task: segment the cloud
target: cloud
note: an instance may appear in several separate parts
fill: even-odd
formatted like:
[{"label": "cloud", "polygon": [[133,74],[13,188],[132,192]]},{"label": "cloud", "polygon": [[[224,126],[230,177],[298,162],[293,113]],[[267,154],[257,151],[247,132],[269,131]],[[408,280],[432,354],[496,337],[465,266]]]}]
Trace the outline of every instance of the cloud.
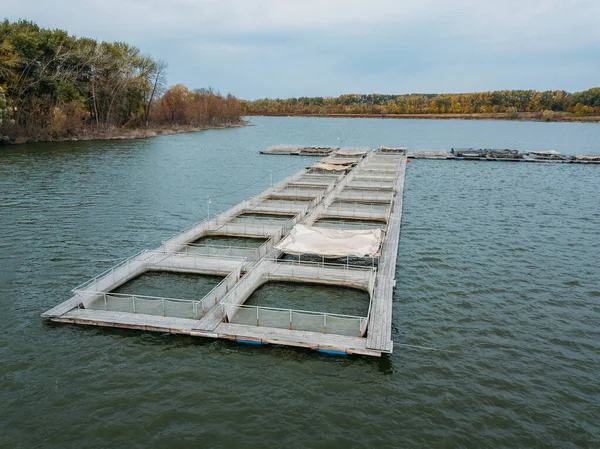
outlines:
[{"label": "cloud", "polygon": [[209,85],[248,98],[268,96],[333,95],[345,92],[432,92],[529,87],[576,90],[590,87],[599,68],[600,28],[596,23],[600,13],[600,2],[587,0],[558,1],[554,0],[478,0],[360,0],[172,0],[168,2],[153,0],[56,0],[49,9],[42,0],[31,0],[2,7],[4,14],[11,19],[22,17],[36,21],[42,26],[63,28],[78,35],[107,40],[123,40],[138,46],[144,51],[169,62],[169,80],[195,86]]}]

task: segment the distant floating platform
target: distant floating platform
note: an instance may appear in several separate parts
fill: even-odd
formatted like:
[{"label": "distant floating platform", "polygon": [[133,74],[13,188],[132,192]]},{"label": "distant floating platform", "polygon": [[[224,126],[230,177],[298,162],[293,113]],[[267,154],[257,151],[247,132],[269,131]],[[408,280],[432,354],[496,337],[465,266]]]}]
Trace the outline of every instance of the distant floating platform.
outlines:
[{"label": "distant floating platform", "polygon": [[266,148],[260,151],[260,154],[283,155],[315,156],[326,156],[334,154],[349,156],[357,156],[366,154],[371,148],[354,148],[344,147],[322,146],[287,145],[281,144],[283,145],[274,145]]},{"label": "distant floating platform", "polygon": [[564,155],[554,150],[521,152],[517,150],[503,149],[469,149],[453,148],[450,152],[443,150],[417,149],[407,151],[408,158],[413,159],[461,160],[474,161],[515,162],[559,163],[590,164],[600,164],[600,155]]},{"label": "distant floating platform", "polygon": [[261,154],[288,155],[298,155],[321,156],[329,155],[339,148],[338,147],[316,146],[288,145],[274,145],[263,149],[265,150],[260,151]]}]

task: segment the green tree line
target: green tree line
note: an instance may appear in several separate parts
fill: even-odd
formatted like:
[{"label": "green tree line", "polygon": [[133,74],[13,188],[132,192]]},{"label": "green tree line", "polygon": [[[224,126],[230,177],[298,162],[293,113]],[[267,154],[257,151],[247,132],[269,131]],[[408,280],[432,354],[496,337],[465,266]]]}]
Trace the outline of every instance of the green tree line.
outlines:
[{"label": "green tree line", "polygon": [[583,92],[569,93],[565,91],[507,90],[500,91],[453,94],[408,94],[404,95],[360,94],[347,94],[336,97],[306,97],[282,99],[262,99],[244,102],[244,110],[248,115],[291,114],[305,115],[316,114],[359,114],[363,115],[408,114],[457,114],[500,113],[517,114],[521,112],[562,112],[583,115],[600,114],[600,88],[593,88]]},{"label": "green tree line", "polygon": [[180,85],[166,88],[166,63],[152,58],[135,47],[123,42],[101,42],[88,38],[78,38],[58,29],[44,29],[32,22],[23,20],[12,22],[5,20],[0,23],[0,135],[21,136],[33,139],[49,139],[65,137],[88,131],[104,131],[115,128],[175,125],[202,126],[238,122],[243,111],[237,99],[231,95],[224,97],[211,89],[190,90]]}]

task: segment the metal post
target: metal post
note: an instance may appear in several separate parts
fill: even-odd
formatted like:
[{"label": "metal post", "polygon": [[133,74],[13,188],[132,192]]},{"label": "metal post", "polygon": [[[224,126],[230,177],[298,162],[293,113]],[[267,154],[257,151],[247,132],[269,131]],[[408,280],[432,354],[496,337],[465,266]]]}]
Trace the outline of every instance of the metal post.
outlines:
[{"label": "metal post", "polygon": [[328,333],[327,332],[327,324],[326,320],[327,314],[324,314],[324,334]]},{"label": "metal post", "polygon": [[164,299],[161,299],[162,306],[163,310],[163,317],[167,317],[166,316],[165,306]]},{"label": "metal post", "polygon": [[135,298],[135,296],[132,296],[132,303],[133,309],[133,313],[136,314]]},{"label": "metal post", "polygon": [[260,308],[256,307],[256,324],[257,322],[256,326],[258,327],[260,326],[259,321],[259,309]]},{"label": "metal post", "polygon": [[106,293],[103,294],[104,297],[105,311],[108,311],[107,304],[107,302]]},{"label": "metal post", "polygon": [[207,217],[209,221],[210,219],[210,209],[211,199],[208,195],[207,198]]},{"label": "metal post", "polygon": [[289,316],[290,314],[289,321],[289,329],[292,330],[293,330],[292,323],[292,311],[290,308],[290,312]]}]

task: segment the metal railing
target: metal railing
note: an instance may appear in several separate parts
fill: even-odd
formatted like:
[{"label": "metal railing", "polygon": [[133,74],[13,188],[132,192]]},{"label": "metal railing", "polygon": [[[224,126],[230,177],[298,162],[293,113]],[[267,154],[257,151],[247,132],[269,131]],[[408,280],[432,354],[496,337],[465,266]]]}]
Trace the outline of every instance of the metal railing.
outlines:
[{"label": "metal railing", "polygon": [[251,222],[264,223],[271,222],[282,223],[293,218],[289,216],[271,216],[267,217],[261,216],[243,216],[249,212],[241,214],[237,215],[230,220],[226,222],[221,222],[218,224],[231,223],[239,223],[248,222],[253,223]]},{"label": "metal railing", "polygon": [[392,159],[400,160],[403,156],[404,158],[404,153],[397,153],[381,152],[377,151],[379,152],[374,153],[372,159],[373,160],[394,160]]},{"label": "metal railing", "polygon": [[373,183],[382,182],[387,183],[394,182],[396,178],[395,174],[390,176],[380,175],[376,175],[368,173],[360,173],[353,177],[353,181],[366,182],[375,182]]},{"label": "metal railing", "polygon": [[303,279],[310,282],[317,280],[346,282],[355,286],[368,289],[370,278],[375,275],[377,269],[373,260],[372,266],[357,265],[349,264],[349,257],[345,264],[316,261],[288,260],[263,259],[266,268],[265,275],[267,280],[274,279],[275,280],[288,277],[299,279]]},{"label": "metal railing", "polygon": [[397,168],[402,158],[395,158],[387,156],[382,157],[384,158],[374,158],[367,164],[365,164],[365,167],[388,168],[393,166],[393,167]]},{"label": "metal railing", "polygon": [[336,200],[384,200],[390,202],[392,201],[394,194],[393,190],[388,190],[380,191],[374,190],[370,191],[366,190],[361,190],[345,189],[337,196]]},{"label": "metal railing", "polygon": [[184,299],[117,293],[97,292],[95,295],[96,299],[89,304],[86,308],[90,309],[123,312],[127,313],[153,315],[167,317],[190,318],[197,319],[197,311],[203,301],[186,300]]},{"label": "metal railing", "polygon": [[72,289],[72,292],[83,290],[88,288],[92,285],[98,283],[99,279],[107,277],[114,277],[117,270],[124,269],[130,273],[137,271],[137,267],[144,264],[147,260],[153,256],[152,251],[144,250],[132,256],[123,260],[105,271]]},{"label": "metal railing", "polygon": [[211,257],[221,257],[244,258],[251,263],[255,263],[264,257],[273,250],[274,246],[280,241],[284,233],[293,227],[293,220],[289,220],[291,221],[276,231],[273,236],[258,247],[248,247],[221,245],[201,244],[187,244],[178,251],[185,254],[200,255]]},{"label": "metal railing", "polygon": [[392,188],[396,182],[392,181],[388,181],[376,180],[368,181],[356,180],[352,179],[348,184],[348,188],[357,187],[373,187],[377,189],[386,188]]},{"label": "metal railing", "polygon": [[374,218],[386,218],[390,210],[391,200],[389,204],[381,203],[371,203],[341,202],[337,202],[333,203],[324,211],[323,216],[334,215],[349,217]]},{"label": "metal railing", "polygon": [[343,191],[352,190],[357,190],[371,192],[380,192],[393,193],[394,189],[394,185],[383,185],[379,184],[375,186],[370,184],[368,185],[353,185],[355,186],[349,184],[344,187]]},{"label": "metal railing", "polygon": [[348,218],[347,220],[334,218],[321,217],[312,225],[319,228],[348,230],[381,229],[385,231],[387,227],[387,223],[380,221],[376,221],[374,220],[367,223],[360,221],[360,218],[352,219],[354,218]]},{"label": "metal railing", "polygon": [[258,256],[259,252],[259,247],[251,247],[231,246],[221,245],[199,244],[187,244],[179,251],[188,254],[210,256],[241,257],[246,258],[248,261],[255,262],[260,258]]},{"label": "metal railing", "polygon": [[308,200],[306,201],[300,201],[270,200],[267,200],[255,205],[251,208],[248,208],[248,210],[255,211],[271,211],[284,212],[299,213],[306,210],[312,206],[313,201]]},{"label": "metal railing", "polygon": [[311,206],[307,201],[303,201],[302,205],[298,205],[291,208],[289,204],[284,207],[278,207],[277,204],[274,204],[276,200],[271,200],[271,203],[267,203],[263,202],[258,204],[253,205],[252,209],[246,209],[243,213],[282,213],[297,216],[299,215],[302,216],[306,213]]},{"label": "metal railing", "polygon": [[360,272],[369,271],[367,272],[373,271],[373,267],[367,267],[358,265],[354,265],[347,263],[334,263],[319,261],[306,261],[301,259],[301,255],[299,258],[293,260],[287,259],[265,259],[265,262],[270,262],[278,264],[284,264],[292,266],[311,266],[323,268],[333,268],[342,269],[345,271],[362,271]]},{"label": "metal railing", "polygon": [[226,308],[227,305],[242,305],[244,302],[260,284],[264,282],[266,270],[266,264],[262,261],[261,261],[246,273],[242,281],[232,288],[224,299],[221,305],[223,319],[232,320],[235,313],[229,314]]},{"label": "metal railing", "polygon": [[329,181],[336,182],[340,180],[344,175],[343,174],[329,173],[319,173],[317,174],[308,171],[298,178],[298,180],[313,179],[321,179]]},{"label": "metal railing", "polygon": [[200,256],[176,252],[156,251],[144,251],[132,257],[123,261],[93,278],[74,288],[72,292],[81,299],[93,299],[94,295],[112,291],[115,287],[132,279],[149,270],[169,270],[181,271],[190,270],[210,272],[229,272],[239,270],[246,259],[237,257],[211,256],[206,255]]},{"label": "metal railing", "polygon": [[142,295],[107,292],[83,291],[76,292],[79,299],[79,305],[87,303],[87,308],[95,309],[94,305],[99,303],[105,311],[114,311],[170,317],[193,319],[200,319],[220,301],[239,281],[241,270],[238,266],[200,300],[193,300]]},{"label": "metal railing", "polygon": [[252,197],[245,201],[243,201],[230,208],[220,212],[212,219],[208,218],[195,223],[176,233],[161,243],[166,244],[184,244],[196,240],[200,236],[210,230],[211,226],[219,222],[225,222],[237,215],[244,209],[252,210],[256,205],[264,201],[271,194],[285,187],[288,183],[296,181],[306,174],[308,170],[304,170],[296,174],[285,179],[279,183]]},{"label": "metal railing", "polygon": [[276,232],[280,229],[284,227],[284,223],[239,222],[237,223],[226,222],[225,223],[216,225],[211,231],[212,232],[249,235],[253,235],[268,236]]},{"label": "metal railing", "polygon": [[371,164],[367,164],[361,167],[357,173],[363,173],[368,172],[382,174],[394,174],[398,172],[398,164],[394,165],[384,164],[377,164],[373,163]]},{"label": "metal railing", "polygon": [[308,188],[290,187],[288,186],[279,191],[278,191],[271,195],[275,195],[282,196],[280,195],[293,196],[307,196],[316,197],[323,193],[327,189],[323,188]]},{"label": "metal railing", "polygon": [[320,187],[325,188],[332,186],[335,182],[334,180],[329,181],[327,180],[312,180],[299,180],[288,184],[289,187],[293,187],[304,188],[304,187],[311,188],[313,187],[318,188]]},{"label": "metal railing", "polygon": [[298,192],[292,193],[288,193],[286,190],[281,192],[277,192],[271,195],[268,199],[275,200],[289,200],[308,201],[312,201],[319,196],[311,193]]},{"label": "metal railing", "polygon": [[261,327],[267,327],[341,335],[359,337],[363,337],[366,331],[367,321],[366,317],[289,309],[246,305],[225,305],[227,317],[231,316],[230,323]]},{"label": "metal railing", "polygon": [[235,265],[241,266],[244,262],[244,259],[239,257],[232,257],[220,255],[200,255],[178,252],[162,252],[153,251],[157,255],[162,254],[166,256],[158,260],[149,263],[147,268],[150,269],[162,270],[166,268],[202,270],[208,272],[228,272],[232,270]]}]

